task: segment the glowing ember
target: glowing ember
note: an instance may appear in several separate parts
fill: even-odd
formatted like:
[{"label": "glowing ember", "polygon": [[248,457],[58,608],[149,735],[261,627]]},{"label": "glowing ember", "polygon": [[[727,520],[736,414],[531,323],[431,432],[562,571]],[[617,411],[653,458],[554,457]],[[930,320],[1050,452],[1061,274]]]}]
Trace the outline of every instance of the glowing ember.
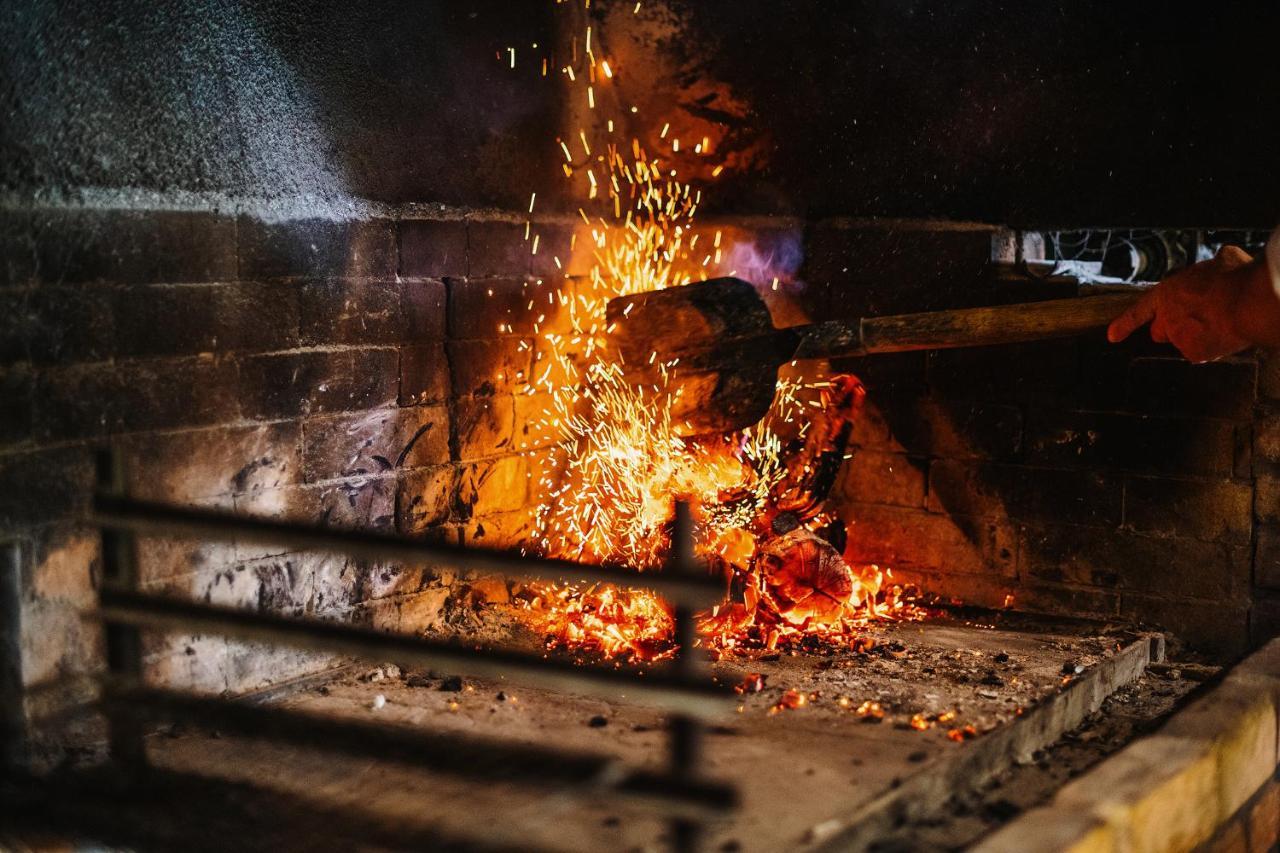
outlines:
[{"label": "glowing ember", "polygon": [[770,708],[769,714],[777,714],[784,710],[793,710],[801,708],[808,704],[809,699],[805,694],[793,689],[789,689],[783,693],[779,701]]},{"label": "glowing ember", "polygon": [[885,711],[879,702],[869,700],[864,702],[857,708],[855,713],[865,721],[872,722],[878,722],[882,721],[885,715]]},{"label": "glowing ember", "polygon": [[[540,479],[534,549],[547,555],[652,570],[664,565],[673,498],[682,496],[696,508],[698,553],[726,580],[726,602],[700,617],[701,643],[718,654],[805,645],[871,648],[855,631],[872,619],[913,617],[917,612],[877,566],[848,566],[830,539],[843,546],[843,524],[822,511],[864,396],[861,384],[848,375],[812,385],[783,379],[772,410],[758,426],[733,435],[686,439],[673,415],[680,391],[667,372],[675,363],[657,364],[660,382],[639,388],[626,381],[620,356],[610,350],[606,305],[612,297],[684,284],[718,272],[727,247],[722,230],[700,231],[693,225],[702,192],[624,131],[635,119],[616,94],[627,70],[604,56],[589,27],[560,75],[568,87],[584,87],[592,124],[555,143],[566,160],[559,165],[574,191],[586,197],[579,214],[589,238],[590,264],[586,277],[565,277],[528,302],[538,340],[529,394],[542,394],[547,405],[531,426],[554,446],[552,463]],[[672,618],[665,603],[648,593],[599,585],[536,584],[517,601],[521,617],[552,648],[608,658],[658,661],[672,653]],[[693,149],[700,158],[718,146],[718,140],[703,138]],[[538,252],[539,237],[531,221],[525,229],[531,253]],[[656,141],[680,150],[664,122]],[[562,272],[567,259],[553,258]],[[501,58],[514,65],[514,51]]]}]

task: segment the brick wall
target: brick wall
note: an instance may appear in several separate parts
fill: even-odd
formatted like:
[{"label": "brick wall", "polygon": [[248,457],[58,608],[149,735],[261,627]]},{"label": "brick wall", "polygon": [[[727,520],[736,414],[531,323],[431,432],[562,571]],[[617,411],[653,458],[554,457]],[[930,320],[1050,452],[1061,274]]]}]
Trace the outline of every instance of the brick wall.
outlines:
[{"label": "brick wall", "polygon": [[[529,375],[529,350],[497,330],[538,282],[523,227],[504,220],[374,218],[351,222],[304,220],[275,223],[212,212],[42,209],[0,213],[4,262],[0,295],[0,540],[20,545],[21,676],[33,714],[89,693],[86,678],[101,662],[101,632],[79,616],[90,605],[99,569],[97,536],[83,521],[92,484],[92,450],[111,445],[125,452],[132,492],[139,496],[258,515],[501,546],[513,544],[527,527],[528,479],[536,443],[519,435],[532,404],[515,396]],[[146,539],[141,546],[144,587],[216,603],[361,622],[391,629],[431,628],[446,599],[460,591],[451,574],[245,545]],[[311,671],[329,662],[314,656],[257,649],[212,637],[152,637],[147,646],[148,671],[157,679],[202,689],[242,691]]]},{"label": "brick wall", "polygon": [[[527,304],[581,286],[569,223],[542,227],[540,253],[531,255],[521,222],[498,216],[441,219],[399,214],[347,222],[304,220],[277,222],[214,212],[42,209],[0,214],[0,325],[0,539],[19,544],[22,675],[34,704],[54,705],[78,694],[101,656],[99,631],[81,620],[98,571],[96,536],[82,521],[90,490],[92,449],[109,444],[124,450],[136,495],[308,522],[387,530],[491,547],[517,545],[530,529],[531,486],[546,459],[547,436],[533,426],[543,401],[526,393],[533,373],[544,369]],[[891,566],[899,579],[974,603],[1145,620],[1174,630],[1213,651],[1234,652],[1280,625],[1280,534],[1275,502],[1280,464],[1280,372],[1249,357],[1197,368],[1147,341],[1112,347],[1094,339],[880,357],[837,362],[866,381],[871,396],[834,499],[850,526],[850,557]],[[831,221],[810,225],[768,219],[724,224],[727,247],[750,240],[754,253],[727,252],[726,266],[751,255],[762,271],[803,244],[804,268],[768,299],[783,323],[1069,295],[1071,283],[1014,281],[993,273],[991,228]],[[446,601],[464,591],[451,574],[254,547],[173,540],[145,542],[143,569],[147,587],[225,604],[351,620],[393,629],[430,628]],[[207,636],[153,639],[147,661],[156,677],[211,690],[243,690],[325,666],[325,659],[253,649]]]},{"label": "brick wall", "polygon": [[[869,407],[855,434],[856,455],[846,465],[835,498],[850,527],[850,557],[891,566],[897,577],[938,593],[976,603],[1145,621],[1174,631],[1205,650],[1232,654],[1280,629],[1280,532],[1276,486],[1280,459],[1280,373],[1273,359],[1260,370],[1254,354],[1210,365],[1190,365],[1170,348],[1139,339],[1111,347],[1099,336],[1052,342],[850,359],[834,365],[859,375],[869,388]],[[840,317],[1068,296],[1078,291],[1071,281],[1030,282],[1001,274],[988,265],[992,234],[977,228],[923,234],[900,228],[835,223],[809,229],[804,270],[811,312]]]}]

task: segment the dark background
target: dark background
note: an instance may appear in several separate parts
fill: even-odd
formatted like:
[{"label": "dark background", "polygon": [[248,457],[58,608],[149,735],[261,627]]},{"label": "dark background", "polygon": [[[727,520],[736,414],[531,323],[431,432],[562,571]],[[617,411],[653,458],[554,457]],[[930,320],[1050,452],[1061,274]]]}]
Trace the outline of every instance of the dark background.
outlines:
[{"label": "dark background", "polygon": [[[726,183],[715,204],[732,211],[964,218],[1032,225],[1271,225],[1280,211],[1278,114],[1280,3],[1205,4],[1195,9],[1156,2],[919,0],[667,1],[681,36],[654,49],[676,53],[691,73],[713,74],[753,106],[745,121],[769,129],[766,166]],[[328,204],[353,198],[523,208],[532,188],[551,202],[556,184],[561,92],[533,75],[532,56],[513,74],[494,55],[508,44],[553,43],[552,0],[245,2],[202,0],[67,2],[9,0],[0,9],[0,187],[17,193],[95,187],[205,192],[254,197],[306,196]]]}]

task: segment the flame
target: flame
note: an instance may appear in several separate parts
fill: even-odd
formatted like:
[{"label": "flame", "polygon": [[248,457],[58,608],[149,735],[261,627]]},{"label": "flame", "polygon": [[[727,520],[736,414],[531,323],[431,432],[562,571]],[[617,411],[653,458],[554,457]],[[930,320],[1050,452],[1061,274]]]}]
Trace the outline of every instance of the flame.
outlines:
[{"label": "flame", "polygon": [[[915,612],[885,570],[869,565],[852,571],[852,590],[820,612],[781,601],[759,567],[759,551],[773,517],[787,508],[800,513],[807,529],[817,530],[832,519],[806,503],[803,483],[813,472],[813,452],[784,452],[783,434],[817,446],[831,437],[808,435],[812,410],[825,411],[848,385],[782,379],[773,408],[760,424],[736,434],[696,441],[683,438],[673,412],[681,391],[668,377],[675,361],[657,365],[659,381],[640,388],[627,381],[621,357],[610,349],[606,304],[614,297],[689,283],[721,271],[728,246],[722,230],[700,228],[694,223],[703,191],[623,129],[635,120],[636,109],[605,95],[625,80],[625,68],[600,52],[601,40],[588,28],[559,76],[589,104],[592,125],[554,143],[565,158],[559,168],[584,205],[577,210],[583,226],[572,247],[579,259],[588,254],[586,275],[569,276],[564,257],[552,257],[564,280],[528,303],[538,344],[527,393],[547,402],[531,423],[532,433],[552,445],[552,460],[538,480],[533,551],[587,562],[623,564],[644,571],[662,567],[666,554],[673,496],[683,497],[695,507],[698,553],[723,571],[741,594],[700,617],[702,644],[720,654],[798,643],[849,645],[870,619],[911,617]],[[672,612],[652,593],[603,585],[538,583],[517,598],[518,614],[549,646],[589,656],[647,661],[660,660],[674,653]],[[680,144],[665,121],[657,141],[675,154]],[[538,252],[539,237],[530,218],[525,230],[533,255]],[[706,159],[716,145],[706,137],[691,148]],[[621,106],[599,127],[612,99]],[[537,194],[530,194],[531,218]]]}]

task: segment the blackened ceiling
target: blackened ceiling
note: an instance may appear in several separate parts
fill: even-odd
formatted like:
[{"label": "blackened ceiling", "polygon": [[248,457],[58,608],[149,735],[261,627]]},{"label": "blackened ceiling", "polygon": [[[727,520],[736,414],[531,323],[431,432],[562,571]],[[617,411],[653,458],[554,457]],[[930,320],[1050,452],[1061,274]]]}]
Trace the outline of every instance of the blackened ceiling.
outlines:
[{"label": "blackened ceiling", "polygon": [[[639,43],[683,79],[714,79],[742,108],[723,115],[738,138],[757,138],[756,157],[724,183],[712,203],[727,209],[819,214],[943,217],[1049,225],[1146,224],[1269,225],[1279,212],[1280,68],[1270,43],[1280,31],[1280,3],[1253,2],[1185,9],[1154,2],[918,0],[648,0],[640,18],[660,16],[671,27]],[[556,131],[563,118],[562,91],[535,74],[533,43],[554,44],[557,16],[552,0],[241,2],[233,0],[101,0],[95,3],[12,0],[0,7],[0,105],[0,183],[10,191],[96,187],[225,193],[232,196],[346,198],[521,208],[534,188],[551,203],[558,185]],[[603,35],[623,18],[608,9],[633,3],[595,1]],[[675,92],[670,107],[719,116],[714,104],[690,105]],[[520,46],[518,74],[500,60],[508,45]]]}]

